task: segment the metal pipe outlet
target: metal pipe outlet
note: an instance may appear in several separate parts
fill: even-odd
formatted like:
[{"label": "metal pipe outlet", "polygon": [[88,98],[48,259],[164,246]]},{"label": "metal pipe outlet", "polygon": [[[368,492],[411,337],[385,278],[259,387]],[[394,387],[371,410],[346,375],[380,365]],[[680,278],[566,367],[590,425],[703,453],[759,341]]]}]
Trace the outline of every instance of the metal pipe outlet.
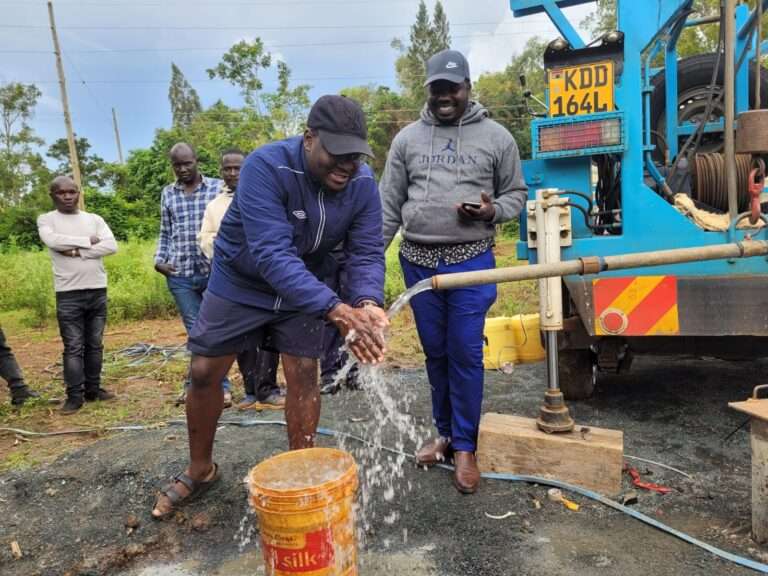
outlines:
[{"label": "metal pipe outlet", "polygon": [[550,264],[538,264],[438,275],[432,277],[432,289],[436,290],[451,289],[484,284],[494,284],[515,281],[573,275],[595,275],[606,271],[657,266],[680,263],[761,256],[768,254],[768,241],[745,240],[740,242],[711,246],[695,247],[599,257],[587,257]]}]

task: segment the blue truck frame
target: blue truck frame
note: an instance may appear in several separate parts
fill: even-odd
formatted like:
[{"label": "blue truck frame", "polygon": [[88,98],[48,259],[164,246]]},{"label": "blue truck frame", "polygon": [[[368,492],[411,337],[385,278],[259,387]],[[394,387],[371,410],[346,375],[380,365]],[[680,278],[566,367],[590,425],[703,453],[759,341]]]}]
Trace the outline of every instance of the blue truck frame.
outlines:
[{"label": "blue truck frame", "polygon": [[[618,28],[624,35],[623,70],[616,80],[615,93],[616,111],[602,114],[622,116],[625,144],[621,151],[622,233],[614,235],[595,235],[580,218],[573,218],[573,245],[563,248],[562,258],[566,259],[719,244],[742,239],[746,233],[733,227],[727,232],[704,231],[645,183],[649,174],[659,182],[664,181],[651,159],[652,146],[650,135],[650,94],[654,90],[651,80],[660,70],[651,66],[659,53],[664,52],[667,100],[667,118],[677,118],[677,38],[687,22],[685,13],[690,10],[692,0],[662,0],[655,2],[618,1]],[[547,157],[545,153],[523,163],[531,200],[538,188],[556,188],[590,193],[591,189],[591,154],[569,157]],[[608,276],[673,275],[679,278],[694,277],[714,279],[722,291],[723,281],[768,275],[768,260],[760,258],[735,261],[707,261],[609,273]],[[510,0],[514,16],[519,17],[545,12],[573,48],[583,47],[585,43],[564,16],[562,8],[586,3],[593,0]],[[748,51],[736,73],[736,113],[748,110],[750,54],[754,55],[754,35],[746,32],[753,16],[745,4],[737,6],[737,63],[742,50]],[[696,125],[667,122],[667,140],[670,144],[670,156],[676,154],[677,135],[690,133]],[[528,249],[524,220],[518,250],[518,258],[536,261],[535,249]],[[570,119],[548,118],[533,120],[532,125],[534,151],[539,127]],[[565,277],[570,293],[579,291],[581,285],[589,285],[591,278]],[[768,238],[768,228],[751,232],[754,238]],[[712,123],[706,130],[722,130],[722,123]],[[716,335],[718,328],[714,327],[700,334]],[[767,317],[760,334],[768,335]],[[584,319],[589,332],[593,334],[588,317]],[[693,336],[696,331],[685,331]]]},{"label": "blue truck frame", "polygon": [[[768,239],[768,228],[745,230],[737,229],[734,221],[726,232],[715,232],[702,229],[652,188],[664,186],[664,167],[654,162],[651,132],[651,99],[657,75],[664,74],[666,118],[675,120],[666,122],[667,163],[677,155],[678,138],[696,131],[697,125],[678,122],[678,65],[677,42],[684,27],[701,24],[690,17],[693,0],[617,0],[617,29],[624,35],[620,69],[615,73],[614,111],[574,117],[542,118],[531,121],[533,158],[522,163],[529,189],[529,200],[534,200],[536,189],[549,188],[593,194],[592,159],[597,154],[619,155],[621,162],[621,233],[596,234],[575,211],[572,220],[572,245],[562,247],[562,260],[679,248],[714,245],[738,241],[749,234],[756,239]],[[561,387],[571,399],[586,395],[584,391],[567,394],[568,376],[563,377],[563,362],[573,362],[564,351],[585,351],[590,359],[583,356],[575,363],[592,376],[590,391],[599,370],[620,368],[629,348],[637,352],[705,353],[723,356],[763,356],[768,334],[768,306],[763,305],[768,284],[768,258],[754,258],[731,261],[717,260],[602,273],[600,277],[674,277],[679,327],[673,335],[607,334],[599,329],[595,309],[595,277],[564,276],[566,311],[565,329],[560,338]],[[606,150],[537,151],[539,131],[544,127],[576,121],[597,120],[608,117],[621,119],[621,143]],[[749,109],[749,68],[753,62],[757,42],[753,24],[757,14],[742,3],[736,9],[736,54],[735,101],[736,115]],[[588,47],[561,10],[594,0],[509,0],[515,18],[545,12],[575,53]],[[525,214],[521,216],[521,239],[517,246],[518,258],[536,263],[536,249],[529,247]],[[723,121],[706,124],[705,132],[723,131]],[[572,194],[571,201],[587,207],[584,199]],[[663,58],[664,68],[654,67]],[[573,374],[573,365],[566,372]]]}]

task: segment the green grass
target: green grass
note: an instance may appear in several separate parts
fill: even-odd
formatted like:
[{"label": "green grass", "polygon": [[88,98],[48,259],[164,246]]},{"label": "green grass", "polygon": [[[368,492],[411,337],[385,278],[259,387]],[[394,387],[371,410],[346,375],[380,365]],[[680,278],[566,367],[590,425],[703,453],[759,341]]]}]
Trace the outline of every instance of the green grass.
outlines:
[{"label": "green grass", "polygon": [[[538,311],[538,289],[537,280],[522,281],[498,284],[497,289],[498,293],[496,302],[489,311],[488,317],[513,316],[519,314],[534,313]],[[508,267],[528,264],[527,261],[519,261],[516,257],[516,239],[503,236],[498,239],[495,251],[497,267]]]},{"label": "green grass", "polygon": [[[175,307],[164,278],[153,269],[154,241],[129,241],[120,243],[118,253],[105,258],[109,287],[109,314],[111,322],[168,317],[175,314]],[[0,276],[0,311],[13,314],[22,326],[44,327],[55,318],[55,297],[50,259],[47,251],[24,251],[12,249],[2,254],[3,272]],[[534,281],[499,285],[499,298],[491,311],[490,316],[510,315],[536,310],[536,286]],[[398,259],[399,239],[395,239],[386,253],[385,303],[389,305],[405,288],[402,273]],[[497,244],[497,267],[518,265],[514,253],[515,239],[502,235]]]},{"label": "green grass", "polygon": [[[104,259],[108,275],[109,297],[109,313],[111,321],[135,320],[168,316],[175,313],[175,307],[164,278],[153,269],[154,241],[131,241],[120,243],[118,253]],[[38,327],[44,326],[55,317],[55,298],[52,268],[48,252],[43,250],[31,251],[11,250],[2,254],[3,272],[0,276],[0,311],[17,311],[23,313],[22,324]]]},{"label": "green grass", "polygon": [[39,463],[32,453],[28,450],[20,450],[11,453],[2,461],[2,465],[0,471],[11,470],[21,470],[32,467]]},{"label": "green grass", "polygon": [[[45,350],[42,366],[52,363],[45,371],[40,368],[24,371],[30,384],[42,397],[28,402],[20,410],[11,408],[9,401],[0,402],[0,422],[10,427],[40,431],[63,428],[100,428],[120,424],[161,422],[180,417],[182,411],[172,403],[188,366],[186,358],[180,357],[163,364],[150,361],[139,366],[127,366],[128,361],[113,354],[122,347],[113,340],[106,351],[104,361],[104,386],[118,394],[117,402],[87,404],[75,416],[59,417],[52,402],[63,397],[63,391],[59,367],[54,364],[60,357],[60,350],[55,342],[57,332],[50,260],[46,251],[12,251],[2,254],[4,273],[0,275],[0,323],[8,334],[24,334],[23,344],[40,344],[40,353]],[[142,320],[173,315],[175,308],[163,277],[153,271],[154,241],[121,242],[119,253],[105,259],[109,275],[110,327],[118,321]],[[50,460],[61,453],[83,445],[107,434],[100,434],[24,441],[6,441],[6,453],[0,457],[0,471],[31,467]],[[407,309],[394,320],[390,333],[389,357],[401,365],[421,365],[423,358],[411,312]],[[498,284],[498,297],[488,316],[507,316],[534,311],[537,307],[537,284],[533,281]],[[388,305],[405,289],[398,257],[399,241],[395,241],[386,254],[385,299]],[[500,235],[495,251],[498,267],[520,265],[515,256],[515,239]],[[30,323],[40,329],[29,330]],[[135,338],[147,338],[143,332]]]}]

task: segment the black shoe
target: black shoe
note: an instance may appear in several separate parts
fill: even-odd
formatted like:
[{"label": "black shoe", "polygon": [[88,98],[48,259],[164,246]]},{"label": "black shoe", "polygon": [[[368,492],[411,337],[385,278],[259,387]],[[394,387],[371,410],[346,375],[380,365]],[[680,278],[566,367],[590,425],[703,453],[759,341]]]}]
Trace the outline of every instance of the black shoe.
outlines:
[{"label": "black shoe", "polygon": [[86,392],[84,395],[85,402],[102,401],[107,401],[112,400],[116,398],[115,394],[103,388],[99,388],[95,393]]},{"label": "black shoe", "polygon": [[20,387],[14,388],[11,389],[11,404],[15,406],[20,406],[24,404],[27,399],[34,398],[38,398],[41,396],[29,388],[29,387],[25,385]]},{"label": "black shoe", "polygon": [[60,414],[64,415],[68,415],[73,414],[80,410],[83,405],[83,400],[78,397],[76,398],[68,397],[65,402],[63,406],[60,410]]}]

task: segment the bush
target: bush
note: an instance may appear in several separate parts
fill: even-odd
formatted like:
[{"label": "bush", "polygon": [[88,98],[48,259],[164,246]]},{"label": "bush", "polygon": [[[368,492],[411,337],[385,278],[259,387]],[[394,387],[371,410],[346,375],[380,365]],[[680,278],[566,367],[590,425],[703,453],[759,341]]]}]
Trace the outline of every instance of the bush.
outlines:
[{"label": "bush", "polygon": [[159,229],[159,204],[151,203],[145,200],[129,201],[118,194],[111,194],[103,193],[88,189],[86,193],[85,200],[86,210],[102,217],[109,226],[117,240],[125,240],[129,238],[144,239],[157,237]]},{"label": "bush", "polygon": [[20,251],[14,248],[3,255],[3,273],[0,277],[0,309],[4,310],[27,309],[30,313],[30,322],[37,326],[45,324],[46,320],[55,313],[55,298],[53,288],[52,269],[49,257],[46,253],[40,250]]}]

